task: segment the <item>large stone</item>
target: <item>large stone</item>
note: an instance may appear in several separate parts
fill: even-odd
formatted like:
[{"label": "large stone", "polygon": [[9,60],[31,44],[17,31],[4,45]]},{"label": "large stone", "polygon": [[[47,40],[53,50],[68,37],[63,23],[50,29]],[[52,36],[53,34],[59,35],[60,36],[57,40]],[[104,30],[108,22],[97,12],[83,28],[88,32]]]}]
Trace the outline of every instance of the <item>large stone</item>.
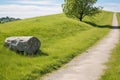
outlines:
[{"label": "large stone", "polygon": [[41,45],[40,41],[38,41],[40,40],[35,37],[31,36],[25,36],[19,37],[21,36],[17,37],[10,37],[6,38],[5,42],[5,46],[15,51],[19,52],[23,52],[29,54],[27,55],[35,54],[39,49]]}]

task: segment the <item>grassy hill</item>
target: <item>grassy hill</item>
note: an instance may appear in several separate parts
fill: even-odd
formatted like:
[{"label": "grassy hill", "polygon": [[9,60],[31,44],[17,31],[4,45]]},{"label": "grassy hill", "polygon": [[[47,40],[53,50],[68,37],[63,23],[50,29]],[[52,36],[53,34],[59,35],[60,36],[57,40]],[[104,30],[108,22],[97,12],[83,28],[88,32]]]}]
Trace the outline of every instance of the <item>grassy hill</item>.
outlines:
[{"label": "grassy hill", "polygon": [[[111,57],[109,62],[107,63],[108,69],[106,69],[105,73],[101,78],[100,80],[120,80],[120,40],[119,38],[119,42],[116,47],[111,54]],[[117,14],[119,25],[120,27],[120,13]]]},{"label": "grassy hill", "polygon": [[[68,18],[63,14],[52,15],[48,16],[37,17],[13,22],[6,23],[4,24],[0,24],[0,80],[34,80],[38,78],[40,76],[42,76],[47,73],[57,69],[64,64],[71,60],[71,59],[79,54],[80,54],[87,49],[97,41],[107,34],[109,32],[112,20],[112,17],[113,13],[109,12],[103,12],[91,18],[90,17],[86,17],[84,20],[84,22],[80,22],[80,21]],[[29,57],[31,56],[25,56],[20,54],[16,54],[16,53],[4,47],[4,41],[6,37],[10,37],[8,36],[35,36],[39,38],[41,40],[42,44],[41,49],[40,47],[41,52],[39,53],[42,53],[35,56]]]}]

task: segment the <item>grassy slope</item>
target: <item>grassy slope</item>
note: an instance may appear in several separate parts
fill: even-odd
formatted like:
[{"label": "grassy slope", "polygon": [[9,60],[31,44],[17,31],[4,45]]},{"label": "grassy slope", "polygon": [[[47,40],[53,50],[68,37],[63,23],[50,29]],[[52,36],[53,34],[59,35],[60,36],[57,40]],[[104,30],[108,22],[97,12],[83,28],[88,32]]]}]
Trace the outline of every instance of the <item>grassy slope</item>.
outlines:
[{"label": "grassy slope", "polygon": [[[111,55],[110,61],[107,63],[108,69],[106,69],[105,73],[101,78],[100,80],[120,80],[120,40],[116,47],[113,51]],[[118,14],[117,15],[119,23],[120,26],[120,13]]]},{"label": "grassy slope", "polygon": [[[109,28],[105,28],[93,27],[91,25],[71,19],[65,17],[65,15],[61,14],[57,14],[59,15],[55,15],[39,17],[18,21],[2,24],[0,26],[0,80],[33,80],[37,78],[37,77],[59,68],[61,65],[67,62],[73,58],[75,56],[83,52],[84,51],[109,32]],[[21,36],[25,35],[24,36],[28,35],[32,35],[37,37],[41,40],[42,44],[41,49],[42,53],[43,54],[32,57],[24,56],[17,54],[14,52],[9,50],[4,47],[3,48],[4,40],[5,38],[9,36]],[[111,25],[112,17],[112,13],[106,12],[104,12],[100,14],[93,18],[87,18],[83,21],[90,21],[98,25],[105,27],[105,25]]]}]

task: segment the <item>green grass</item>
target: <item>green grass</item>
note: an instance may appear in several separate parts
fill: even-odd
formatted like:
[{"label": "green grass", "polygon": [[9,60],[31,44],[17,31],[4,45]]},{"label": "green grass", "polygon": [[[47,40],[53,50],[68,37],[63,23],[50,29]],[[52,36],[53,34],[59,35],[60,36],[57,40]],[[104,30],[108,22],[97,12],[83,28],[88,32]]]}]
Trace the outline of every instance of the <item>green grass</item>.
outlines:
[{"label": "green grass", "polygon": [[[120,80],[120,39],[119,42],[116,46],[112,53],[111,52],[111,57],[109,62],[107,63],[106,64],[108,68],[106,69],[104,75],[103,74],[100,80]],[[119,22],[119,26],[120,24],[120,12],[119,14],[117,14],[118,20]]]},{"label": "green grass", "polygon": [[[80,54],[87,49],[96,42],[108,33],[110,29],[109,30],[108,25],[110,26],[112,21],[112,17],[113,13],[109,12],[102,12],[102,13],[92,18],[86,17],[88,18],[84,19],[85,22],[89,22],[91,24],[87,24],[83,22],[79,22],[78,20],[74,20],[66,17],[64,14],[60,14],[47,16],[38,17],[19,21],[11,22],[3,24],[0,24],[0,80],[34,80],[42,76],[47,73],[57,69],[63,65],[64,64],[70,61],[71,59],[79,54]],[[28,36],[30,35],[35,36],[39,38],[41,40],[42,44],[41,49],[40,47],[41,53],[41,55],[37,55],[32,57],[28,56],[21,55],[14,52],[4,47],[4,41],[6,37],[13,36]],[[94,22],[94,26],[93,28],[93,24]]]},{"label": "green grass", "polygon": [[110,61],[107,63],[107,67],[108,67],[105,71],[104,76],[103,74],[100,80],[120,80],[120,40],[119,43],[115,49],[113,51],[111,55]]},{"label": "green grass", "polygon": [[117,16],[119,25],[120,27],[120,12],[118,14],[117,12]]}]

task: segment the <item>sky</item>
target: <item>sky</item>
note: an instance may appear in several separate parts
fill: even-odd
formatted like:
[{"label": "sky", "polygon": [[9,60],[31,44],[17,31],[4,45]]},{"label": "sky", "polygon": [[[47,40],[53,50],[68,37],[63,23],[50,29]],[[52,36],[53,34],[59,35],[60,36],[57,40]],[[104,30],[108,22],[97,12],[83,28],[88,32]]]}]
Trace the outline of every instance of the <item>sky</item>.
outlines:
[{"label": "sky", "polygon": [[[64,2],[64,0],[0,0],[0,17],[4,17],[6,16],[18,18],[27,18],[39,16],[48,15],[53,14],[62,13],[61,3],[62,5]],[[98,6],[102,6],[104,10],[112,11],[116,12],[120,12],[120,0],[98,0],[96,4],[94,5]]]}]

